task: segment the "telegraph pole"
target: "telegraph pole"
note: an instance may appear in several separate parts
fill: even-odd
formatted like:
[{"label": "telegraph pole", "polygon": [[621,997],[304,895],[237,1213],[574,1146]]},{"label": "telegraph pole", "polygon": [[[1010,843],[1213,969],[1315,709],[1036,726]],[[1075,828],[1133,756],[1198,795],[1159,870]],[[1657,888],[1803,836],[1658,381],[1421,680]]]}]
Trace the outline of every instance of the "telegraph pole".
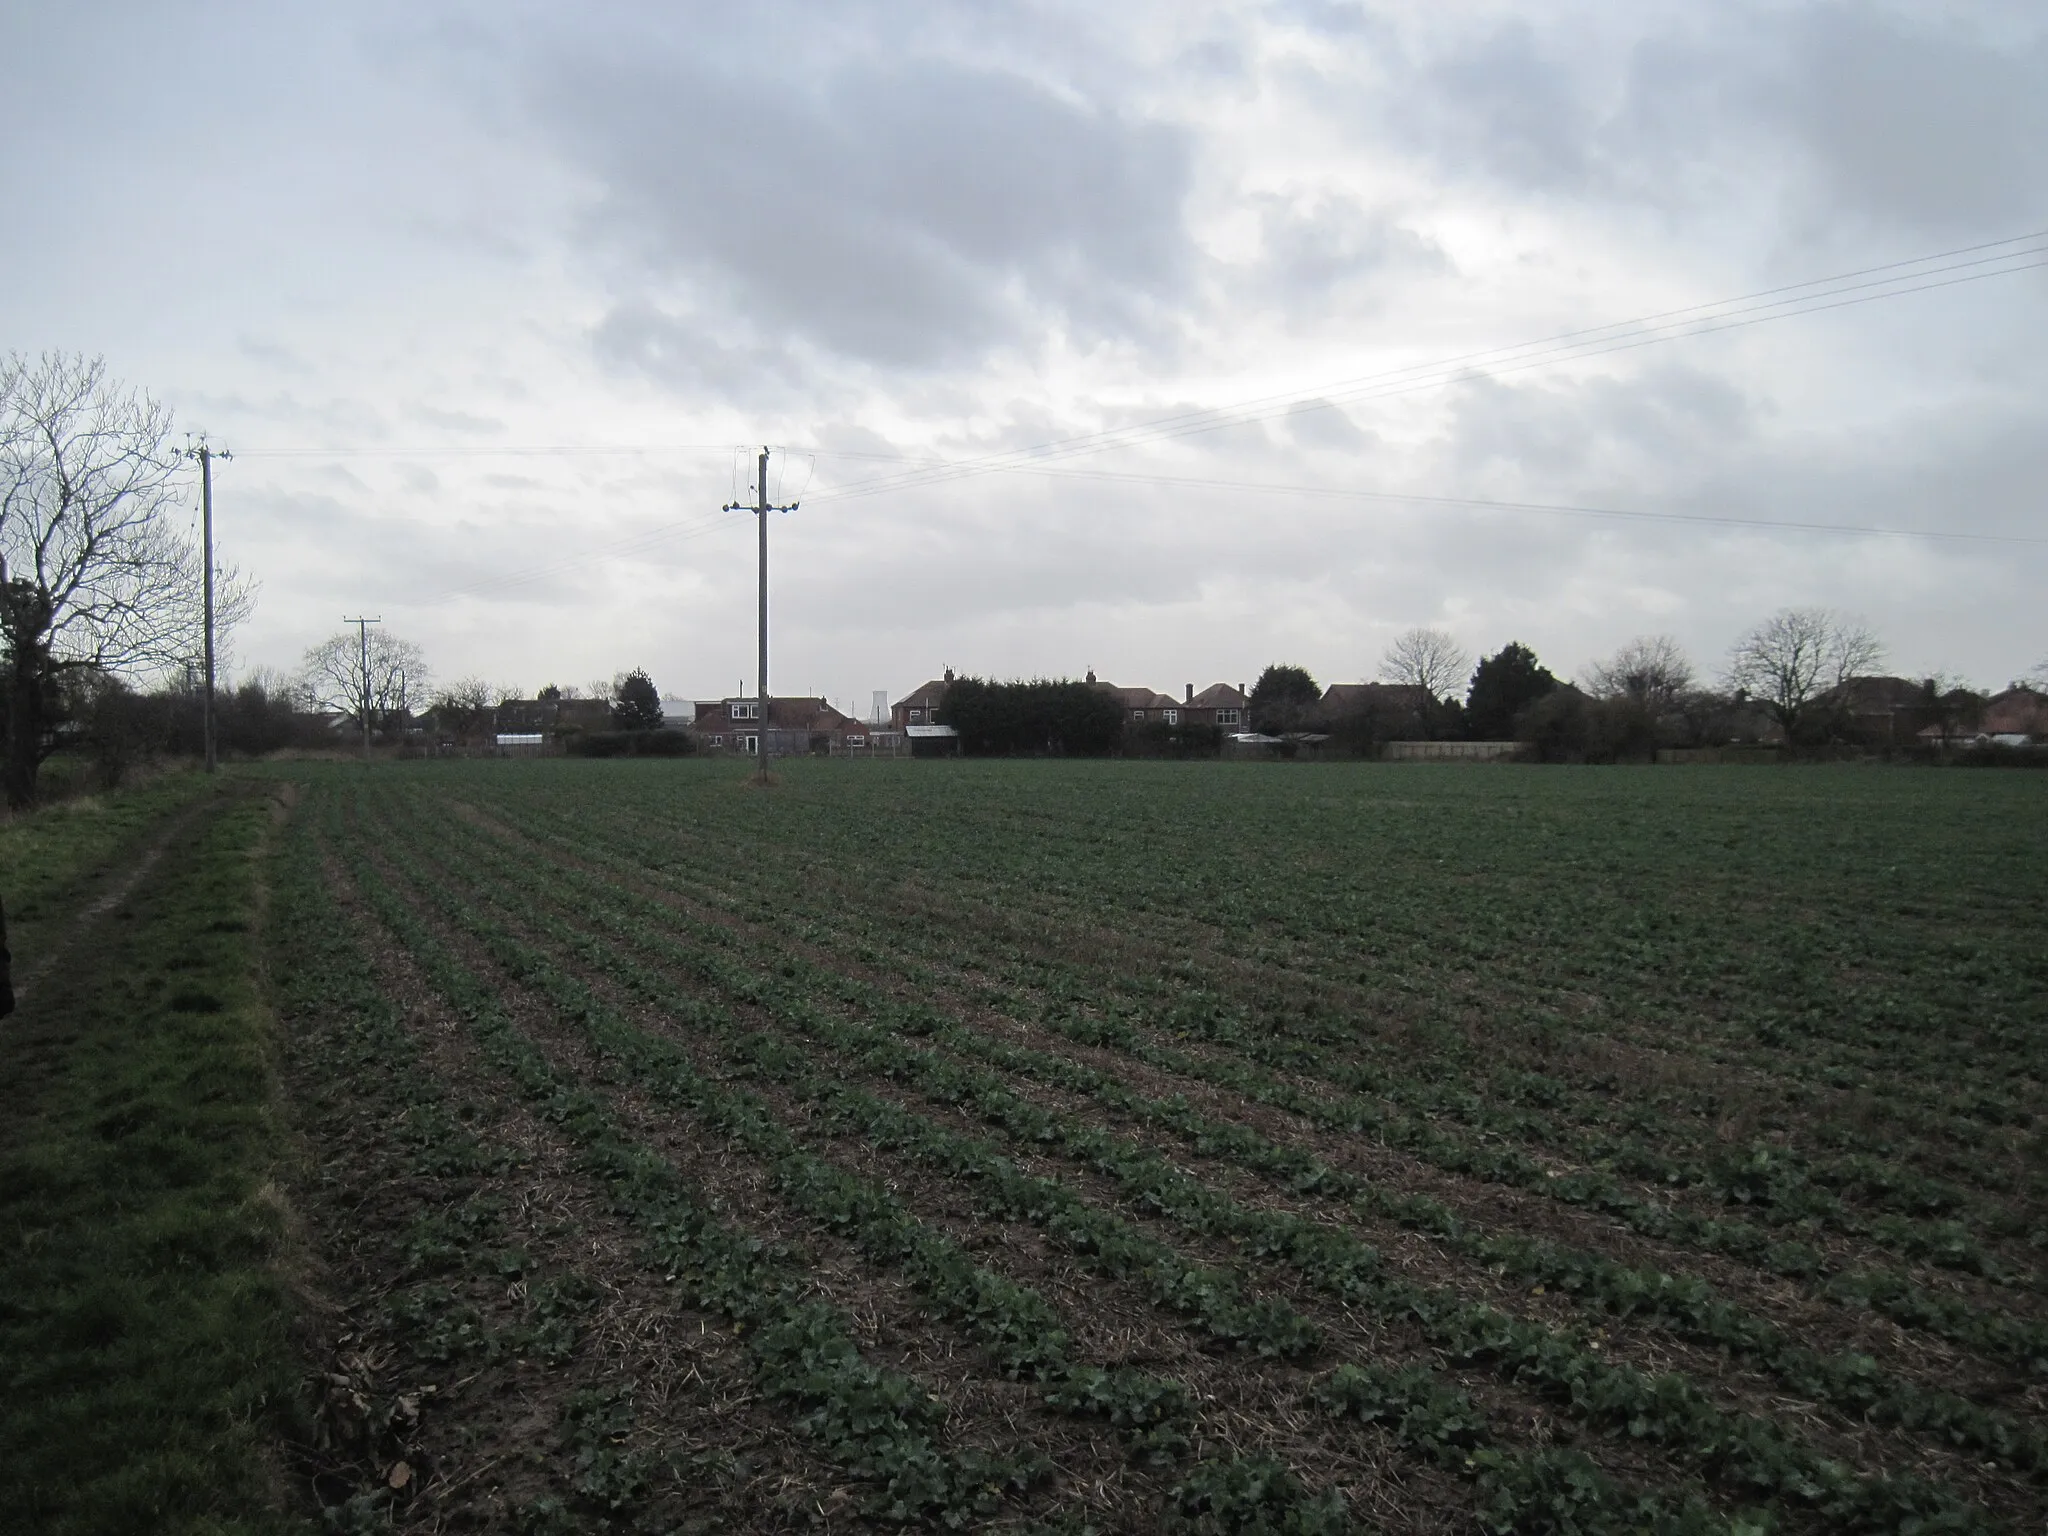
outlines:
[{"label": "telegraph pole", "polygon": [[360,640],[361,692],[359,703],[363,758],[366,768],[370,763],[370,676],[367,643],[367,626],[382,623],[381,617],[367,617],[349,618],[345,616],[343,622],[358,624]]},{"label": "telegraph pole", "polygon": [[214,596],[215,575],[212,542],[211,467],[213,458],[232,459],[232,453],[224,450],[216,453],[202,436],[196,449],[187,450],[188,456],[198,459],[202,477],[202,512],[204,647],[204,685],[203,728],[205,771],[210,774],[217,771],[216,713],[215,707],[216,671]]},{"label": "telegraph pole", "polygon": [[758,646],[757,691],[760,708],[758,731],[759,777],[764,785],[768,777],[770,697],[768,679],[769,639],[768,614],[768,512],[787,513],[798,509],[799,503],[774,508],[768,501],[767,475],[769,451],[764,445],[758,456],[756,504],[751,508],[737,502],[726,504],[721,510],[748,510],[758,516],[759,575],[758,580]]}]

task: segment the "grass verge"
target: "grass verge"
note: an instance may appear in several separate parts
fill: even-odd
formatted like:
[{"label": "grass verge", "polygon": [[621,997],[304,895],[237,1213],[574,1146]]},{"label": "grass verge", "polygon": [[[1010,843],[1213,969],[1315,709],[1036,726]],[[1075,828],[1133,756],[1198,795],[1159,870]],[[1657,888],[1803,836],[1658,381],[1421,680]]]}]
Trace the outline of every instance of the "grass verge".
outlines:
[{"label": "grass verge", "polygon": [[[296,1529],[271,1450],[292,1410],[296,1377],[288,1331],[288,1295],[275,1267],[284,1215],[267,1182],[280,1150],[264,1011],[255,979],[256,862],[268,821],[268,802],[243,788],[214,786],[198,814],[181,824],[148,879],[103,918],[89,946],[0,1031],[0,1076],[15,1076],[15,1119],[0,1155],[0,1504],[12,1529],[69,1532],[266,1532]],[[168,787],[123,804],[121,818],[170,810],[181,798]]]},{"label": "grass verge", "polygon": [[171,811],[204,793],[208,782],[196,773],[172,773],[129,791],[85,796],[0,820],[0,899],[5,899],[9,924],[32,925],[69,912],[77,884],[109,867]]}]

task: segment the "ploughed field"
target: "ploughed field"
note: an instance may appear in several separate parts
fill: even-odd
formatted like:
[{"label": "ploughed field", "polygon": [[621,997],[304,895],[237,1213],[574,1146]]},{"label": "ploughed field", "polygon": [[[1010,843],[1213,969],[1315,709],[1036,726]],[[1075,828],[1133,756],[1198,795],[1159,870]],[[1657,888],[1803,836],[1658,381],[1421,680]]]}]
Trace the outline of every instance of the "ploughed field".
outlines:
[{"label": "ploughed field", "polygon": [[538,762],[311,769],[274,854],[266,942],[304,1171],[292,1193],[310,1250],[319,1392],[306,1468],[337,1523],[551,1531],[854,1528],[873,1523],[1197,1531],[2038,1531],[2048,1524],[2048,778],[1983,771],[1475,768],[1466,766],[794,762],[759,790],[732,763]]}]

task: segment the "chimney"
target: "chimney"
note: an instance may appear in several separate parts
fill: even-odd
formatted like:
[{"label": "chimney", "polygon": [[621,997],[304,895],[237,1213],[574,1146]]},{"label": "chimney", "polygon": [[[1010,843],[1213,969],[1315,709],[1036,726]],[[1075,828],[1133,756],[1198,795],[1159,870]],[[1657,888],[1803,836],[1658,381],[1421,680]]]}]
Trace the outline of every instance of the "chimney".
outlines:
[{"label": "chimney", "polygon": [[1095,672],[1090,668],[1085,675],[1085,680],[1087,684],[1092,685],[1098,681]]},{"label": "chimney", "polygon": [[1185,703],[1191,704],[1193,700],[1195,691],[1191,682],[1186,684],[1185,683],[1186,695]]},{"label": "chimney", "polygon": [[944,668],[943,677],[944,681],[948,684],[954,681],[955,676],[953,669],[949,667]]}]

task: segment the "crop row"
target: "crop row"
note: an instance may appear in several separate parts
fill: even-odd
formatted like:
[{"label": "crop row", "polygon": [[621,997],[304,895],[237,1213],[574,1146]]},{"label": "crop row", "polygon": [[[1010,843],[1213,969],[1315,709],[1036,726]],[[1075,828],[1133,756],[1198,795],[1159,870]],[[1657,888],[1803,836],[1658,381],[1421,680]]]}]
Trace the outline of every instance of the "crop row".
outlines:
[{"label": "crop row", "polygon": [[[1785,1242],[1753,1224],[1700,1215],[1636,1195],[1605,1170],[1587,1169],[1556,1175],[1539,1161],[1500,1145],[1454,1136],[1426,1117],[1389,1114],[1372,1096],[1304,1091],[1264,1064],[1292,1065],[1289,1047],[1270,1048],[1252,1033],[1232,1029],[1223,1042],[1251,1062],[1184,1050],[1161,1041],[1154,1031],[1092,1009],[1033,1009],[1029,1018],[1080,1044],[1114,1049],[1146,1064],[1294,1114],[1325,1131],[1367,1135],[1447,1172],[1499,1182],[1564,1203],[1588,1207],[1653,1239],[1737,1258],[1788,1275],[1814,1274],[1822,1269],[1819,1255],[1805,1244]],[[2003,1361],[2017,1361],[2035,1373],[2048,1371],[2048,1326],[1973,1306],[1880,1268],[1834,1274],[1824,1293],[1851,1304],[1871,1306],[1903,1326],[1919,1328]],[[581,858],[618,861],[641,877],[664,883],[660,874],[637,867],[629,855],[607,853],[610,841],[600,828],[574,844]],[[893,972],[920,983],[932,979],[893,954],[888,961]],[[1991,1443],[2010,1443],[2010,1436],[1993,1429]],[[1618,1288],[1637,1292],[1641,1288],[1623,1279]],[[1859,1398],[1871,1389],[1862,1384],[1852,1388]],[[1169,1022],[1192,1022],[1184,1011]]]},{"label": "crop row", "polygon": [[[927,900],[925,911],[909,912],[909,925],[916,926],[941,909],[970,921],[987,937],[999,928],[1014,928],[1014,916],[1021,909],[1043,913],[1052,926],[1070,926],[1075,918],[1071,882],[1063,892],[1058,881],[1047,881],[1047,868],[1030,861],[1030,879],[1004,879],[1009,870],[991,870],[977,857],[977,877],[971,881],[950,878],[942,894]],[[1188,923],[1177,906],[1173,924],[1161,932],[1161,946],[1170,956],[1160,963],[1157,981],[1142,974],[1151,969],[1140,955],[1138,964],[1128,968],[1130,985],[1166,985],[1175,991],[1212,985],[1217,981],[1217,956],[1227,953],[1243,924],[1228,924],[1222,928],[1200,925],[1202,966],[1196,968],[1183,958],[1191,950],[1186,941]],[[1855,1158],[1818,1168],[1811,1184],[1858,1191],[1860,1197],[1895,1206],[1912,1214],[1916,1207],[1939,1208],[1959,1198],[1952,1188],[1921,1180],[1911,1169],[1891,1169],[1896,1178],[1870,1178],[1870,1169]],[[874,901],[874,883],[862,878],[862,890],[824,889],[831,886],[831,841],[837,829],[823,824],[815,829],[819,843],[803,837],[803,883],[790,888],[784,880],[773,896],[785,912],[792,895],[809,895],[814,908],[821,900],[858,894],[858,905],[887,911],[892,900]],[[1295,1006],[1268,1008],[1254,1023],[1265,1032],[1288,1030],[1318,1005],[1313,990]],[[1270,997],[1275,985],[1286,991],[1293,965],[1275,965],[1273,955],[1267,953],[1258,973],[1269,980],[1259,990]],[[1379,971],[1389,971],[1389,983],[1400,983],[1414,971],[1405,961],[1411,957],[1427,971],[1427,963],[1440,956],[1419,952],[1410,956],[1394,956],[1404,962],[1394,965],[1381,953]],[[1147,913],[1123,907],[1118,931],[1147,932],[1147,921],[1155,926],[1164,920],[1161,911]],[[1596,1117],[1617,1112],[1613,1102],[1595,1094],[1579,1094],[1576,1105]],[[632,819],[643,826],[649,817],[657,823],[675,824],[671,814],[664,818],[666,807],[638,804]],[[1370,949],[1379,952],[1400,938],[1390,938],[1383,926],[1376,926],[1370,935]],[[1552,1077],[1545,1083],[1534,1083],[1535,1088],[1553,1100],[1543,1108],[1553,1108],[1559,1080]],[[1845,1121],[1836,1128],[1846,1142],[1858,1138],[1858,1125]],[[1287,960],[1315,961],[1315,952],[1288,950]],[[941,870],[920,870],[920,883],[942,878]],[[1681,1048],[1681,1040],[1667,1036],[1658,1041],[1662,1049]],[[861,842],[859,851],[863,863],[873,858],[870,842]],[[1339,987],[1351,977],[1328,977],[1329,984]],[[1886,1077],[1891,1077],[1896,1053],[1886,1063]],[[1490,1055],[1483,1060],[1489,1069],[1498,1058]],[[1748,1057],[1756,1057],[1753,1042],[1749,1042]],[[1872,1145],[1869,1151],[1882,1151],[1881,1145]],[[2011,1120],[2011,1114],[2003,1114],[1998,1120]],[[1002,922],[981,922],[985,917]],[[1803,1065],[1798,1058],[1791,1065]]]},{"label": "crop row", "polygon": [[[1034,1220],[1093,1267],[1126,1278],[1138,1264],[1152,1302],[1166,1311],[1184,1311],[1210,1287],[1236,1288],[1227,1276],[1196,1270],[1113,1216],[1093,1209],[1056,1181],[1023,1174],[981,1142],[953,1133],[817,1070],[812,1051],[738,1028],[728,1015],[670,987],[657,974],[623,959],[613,946],[564,924],[493,881],[480,887],[494,905],[501,905],[664,1009],[696,1042],[717,1044],[732,1060],[790,1088],[797,1097],[819,1105],[839,1128],[857,1131],[874,1144],[973,1185],[990,1214]],[[1571,1516],[1583,1531],[1636,1530],[1654,1512],[1653,1529],[1678,1533],[1722,1528],[1695,1497],[1676,1501],[1622,1490],[1574,1452],[1505,1450],[1490,1441],[1485,1458],[1462,1470],[1477,1478],[1500,1530],[1549,1528],[1547,1521]],[[663,1072],[681,1053],[619,1019],[586,989],[555,972],[528,940],[481,918],[464,903],[450,898],[444,905],[513,977],[546,995],[563,1015],[578,1021],[632,1069],[636,1083],[658,1090]],[[1313,1332],[1282,1303],[1267,1303],[1270,1320],[1259,1333],[1231,1340],[1276,1353],[1296,1353],[1316,1342]],[[1387,1425],[1420,1452],[1435,1459],[1430,1444]],[[1329,1398],[1317,1391],[1310,1400],[1332,1409]]]},{"label": "crop row", "polygon": [[[556,1366],[569,1359],[597,1290],[574,1268],[539,1275],[530,1254],[504,1240],[501,1202],[477,1195],[479,1176],[504,1170],[515,1155],[486,1143],[450,1108],[439,1076],[424,1067],[415,1040],[383,993],[345,925],[337,924],[321,879],[315,844],[303,816],[288,830],[277,860],[272,944],[281,1011],[296,1023],[291,1050],[312,1077],[311,1110],[331,1127],[368,1123],[389,1128],[398,1173],[414,1181],[411,1199],[426,1207],[393,1243],[390,1258],[398,1285],[379,1309],[382,1324],[416,1361],[430,1364],[473,1352],[491,1362],[514,1354]],[[403,1497],[386,1479],[384,1463],[411,1452],[406,1443],[419,1428],[422,1394],[382,1405],[370,1395],[375,1383],[338,1375],[326,1379],[322,1398],[341,1410],[322,1422],[315,1461],[374,1464],[348,1466],[353,1492],[333,1495],[327,1519],[349,1530],[388,1518],[384,1512]],[[516,1277],[525,1295],[520,1321],[495,1329],[446,1282],[466,1275],[492,1282],[501,1293]],[[569,1484],[576,1494],[610,1504],[618,1486],[579,1470]],[[539,1504],[561,1506],[561,1501],[545,1495]]]},{"label": "crop row", "polygon": [[961,1523],[991,1511],[1000,1499],[1041,1481],[1048,1469],[1034,1452],[1000,1455],[940,1448],[945,1409],[910,1378],[864,1360],[842,1315],[816,1299],[798,1258],[722,1220],[683,1181],[672,1165],[626,1135],[602,1099],[560,1074],[514,1024],[493,993],[469,973],[386,886],[352,839],[337,844],[367,905],[464,1021],[484,1061],[579,1150],[582,1166],[603,1185],[618,1211],[646,1238],[646,1259],[698,1306],[724,1317],[745,1337],[752,1373],[764,1394],[797,1410],[799,1424],[846,1473],[879,1489],[874,1512],[885,1518]]},{"label": "crop row", "polygon": [[[1003,985],[987,984],[989,999],[1013,1010],[1030,1001],[1006,990],[1022,986],[1050,1003],[1039,1010],[1060,1017],[1109,1014],[1114,1021],[1153,1015],[1160,1031],[1245,1053],[1275,1069],[1305,1073],[1399,1107],[1404,1125],[1464,1124],[1486,1142],[1549,1145],[1574,1162],[1671,1190],[1689,1190],[1754,1213],[1773,1229],[1814,1225],[1861,1237],[1903,1255],[2002,1281],[2020,1280],[1983,1249],[1971,1228],[2010,1238],[2029,1234],[2029,1218],[1901,1164],[1896,1149],[1877,1143],[1852,1156],[1819,1159],[1785,1146],[1756,1145],[1734,1151],[1697,1147],[1682,1157],[1643,1138],[1652,1127],[1668,1142],[1673,1121],[1658,1105],[1621,1102],[1597,1086],[1576,1086],[1550,1074],[1522,1072],[1502,1083],[1497,1072],[1483,1094],[1471,1078],[1440,1061],[1423,1077],[1370,1033],[1312,1001],[1292,1010],[1258,1009],[1213,991],[1209,979],[1180,972],[1158,977],[1111,968],[1084,969],[1059,957],[984,941],[974,957],[978,969],[996,969]],[[819,919],[873,935],[878,926],[842,906]],[[912,923],[889,937],[915,946],[928,930]],[[1779,1244],[1783,1263],[1802,1263],[1811,1250]],[[1103,1005],[1106,994],[1130,1000],[1126,1009]],[[778,901],[793,899],[796,891],[777,887]],[[1862,1204],[1889,1214],[1865,1215]]]},{"label": "crop row", "polygon": [[[1046,1406],[1059,1413],[1108,1422],[1138,1459],[1165,1464],[1186,1452],[1191,1425],[1188,1393],[1180,1383],[1126,1367],[1106,1368],[1070,1360],[1067,1334],[1052,1306],[1032,1290],[973,1264],[958,1245],[912,1217],[893,1194],[806,1151],[756,1096],[699,1074],[685,1053],[629,1024],[500,930],[478,923],[472,910],[398,850],[388,860],[415,882],[415,893],[464,926],[512,976],[548,999],[598,1053],[624,1068],[635,1085],[767,1163],[775,1190],[792,1208],[854,1243],[875,1265],[896,1269],[987,1350],[1005,1377],[1038,1383]],[[1269,1529],[1316,1533],[1351,1529],[1337,1491],[1310,1492],[1280,1463],[1261,1456],[1210,1455],[1191,1463],[1168,1491],[1168,1507],[1200,1529]],[[1227,1277],[1170,1262],[1156,1267],[1159,1290],[1236,1340],[1299,1336],[1304,1325],[1263,1303],[1238,1304]],[[358,872],[388,925],[403,926],[416,957],[425,949],[438,984],[472,1011],[488,998],[436,940],[412,923],[371,872]],[[923,1512],[953,1524],[961,1509],[934,1504]],[[1116,1252],[1113,1233],[1099,1232],[1105,1252]],[[1012,1476],[1009,1487],[1020,1488],[1031,1478]]]},{"label": "crop row", "polygon": [[[888,1028],[846,1023],[811,1005],[801,987],[788,987],[755,971],[729,968],[708,955],[614,917],[607,938],[614,947],[633,941],[741,1000],[760,1005],[783,1024],[859,1061],[866,1069],[902,1080],[936,1101],[962,1104],[1024,1144],[1052,1147],[1110,1177],[1132,1202],[1195,1234],[1234,1241],[1246,1255],[1288,1265],[1312,1284],[1386,1316],[1416,1318],[1434,1344],[1456,1358],[1489,1362],[1503,1375],[1532,1386],[1582,1416],[1665,1446],[1734,1486],[1821,1507],[1840,1528],[1892,1529],[1911,1510],[1962,1518],[1966,1511],[1930,1489],[1886,1479],[1863,1481],[1805,1450],[1768,1421],[1725,1415],[1680,1377],[1652,1377],[1601,1360],[1592,1352],[1541,1327],[1387,1275],[1374,1251],[1348,1233],[1288,1215],[1245,1208],[1175,1171],[1162,1158],[1130,1142],[1038,1108],[1003,1085],[995,1075],[949,1064],[933,1051],[901,1045],[897,1035],[930,1026],[928,1020],[892,1017]],[[603,888],[590,881],[578,894],[587,915],[602,916]],[[510,863],[493,872],[517,878]]]}]

